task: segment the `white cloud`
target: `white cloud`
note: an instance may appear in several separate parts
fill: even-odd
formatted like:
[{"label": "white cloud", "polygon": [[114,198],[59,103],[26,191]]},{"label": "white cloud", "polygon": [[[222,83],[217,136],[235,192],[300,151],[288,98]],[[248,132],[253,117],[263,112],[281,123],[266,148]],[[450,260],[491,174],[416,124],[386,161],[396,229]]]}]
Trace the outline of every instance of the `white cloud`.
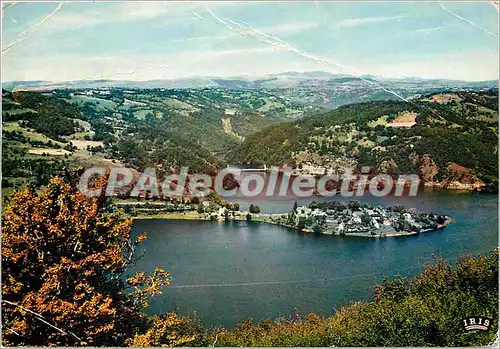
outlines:
[{"label": "white cloud", "polygon": [[275,48],[271,47],[261,47],[257,48],[246,48],[240,49],[222,50],[218,50],[203,52],[195,53],[203,58],[217,56],[223,56],[232,55],[241,56],[264,53],[280,51]]},{"label": "white cloud", "polygon": [[446,28],[453,27],[451,26],[439,26],[437,27],[423,28],[415,30],[416,33],[427,33],[441,30]]},{"label": "white cloud", "polygon": [[[308,22],[298,23],[287,23],[279,24],[272,26],[256,28],[259,31],[276,35],[283,35],[290,34],[307,30],[318,27],[318,23]],[[173,41],[175,42],[200,41],[221,41],[235,39],[241,39],[241,34],[233,32],[225,32],[227,33],[208,36],[189,37],[182,39],[177,39]]]},{"label": "white cloud", "polygon": [[[69,28],[93,26],[105,23],[122,23],[156,19],[163,16],[168,15],[168,20],[165,24],[156,22],[155,27],[169,26],[174,22],[182,21],[189,18],[194,19],[193,10],[200,6],[195,3],[187,2],[178,2],[160,1],[156,2],[142,1],[135,1],[131,2],[121,2],[105,3],[110,6],[101,7],[102,3],[85,3],[85,10],[81,11],[76,6],[83,6],[75,2],[67,4],[67,9],[59,13],[57,17],[54,17],[51,25],[51,29],[60,30],[65,30]],[[216,7],[231,5],[248,5],[248,3],[224,1],[215,3]]]},{"label": "white cloud", "polygon": [[410,60],[390,62],[379,64],[375,63],[367,64],[358,64],[358,69],[364,73],[391,78],[415,77],[428,78],[456,79],[461,80],[475,81],[492,80],[498,79],[499,73],[499,69],[498,64],[499,56],[498,52],[490,51],[458,51],[437,55],[430,55],[426,58],[421,58],[418,60]]},{"label": "white cloud", "polygon": [[199,51],[185,51],[168,54],[147,54],[141,55],[139,60],[135,54],[122,55],[118,54],[85,56],[74,54],[63,54],[40,57],[29,56],[15,57],[5,56],[2,77],[4,81],[25,80],[37,80],[60,81],[88,79],[119,79],[142,80],[177,78],[196,75],[234,75],[233,70],[240,74],[247,74],[258,73],[271,62],[275,61],[283,66],[282,61],[278,59],[281,51],[271,47],[251,47],[247,48]]},{"label": "white cloud", "polygon": [[[76,8],[70,8],[60,12],[58,15],[53,17],[51,22],[48,28],[54,30],[65,30],[69,28],[89,27],[105,23],[114,23],[138,21],[151,19],[163,16],[170,12],[172,4],[163,2],[125,2],[121,3],[112,3],[109,8],[92,8],[82,11],[76,11]],[[78,3],[72,3],[78,5]]]},{"label": "white cloud", "polygon": [[255,28],[260,31],[273,34],[287,34],[299,32],[311,29],[316,27],[320,24],[313,22],[300,22],[296,23],[286,23],[267,27]]},{"label": "white cloud", "polygon": [[119,21],[125,21],[141,20],[153,18],[157,17],[169,12],[169,4],[164,2],[139,2],[141,3],[133,2],[134,3],[128,2],[124,3],[120,3],[116,5],[117,9],[116,13]]},{"label": "white cloud", "polygon": [[397,21],[401,21],[404,16],[400,15],[402,16],[395,16],[377,17],[361,18],[357,18],[345,19],[338,22],[337,25],[341,27],[349,27],[370,24],[396,20]]}]

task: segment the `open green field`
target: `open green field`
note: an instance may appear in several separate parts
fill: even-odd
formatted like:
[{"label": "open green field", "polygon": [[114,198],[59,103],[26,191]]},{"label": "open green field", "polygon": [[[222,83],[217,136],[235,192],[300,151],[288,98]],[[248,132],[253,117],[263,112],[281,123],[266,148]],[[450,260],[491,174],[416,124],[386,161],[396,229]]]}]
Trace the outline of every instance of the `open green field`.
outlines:
[{"label": "open green field", "polygon": [[18,121],[12,121],[10,122],[4,122],[2,126],[4,132],[8,131],[9,132],[20,132],[24,135],[23,136],[30,140],[35,141],[46,142],[50,141],[53,143],[61,145],[59,146],[64,146],[64,144],[53,139],[41,133],[33,132],[30,130],[29,132],[27,128],[23,128],[19,125]]},{"label": "open green field", "polygon": [[117,107],[117,103],[113,101],[108,100],[90,96],[78,95],[73,95],[68,101],[72,103],[77,103],[82,104],[88,102],[95,104],[99,109],[107,109],[112,110],[116,108]]}]

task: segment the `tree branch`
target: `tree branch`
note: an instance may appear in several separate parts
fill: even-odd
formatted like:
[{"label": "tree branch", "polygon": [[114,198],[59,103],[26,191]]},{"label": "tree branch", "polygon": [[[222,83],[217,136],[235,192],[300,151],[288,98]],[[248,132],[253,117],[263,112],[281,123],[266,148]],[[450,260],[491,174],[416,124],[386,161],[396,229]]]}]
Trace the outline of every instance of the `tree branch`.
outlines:
[{"label": "tree branch", "polygon": [[[72,332],[70,331],[65,331],[53,325],[47,321],[45,319],[42,315],[24,307],[16,303],[5,300],[2,300],[2,302],[18,307],[36,316],[35,317],[35,318],[49,326],[64,334],[69,334],[81,342],[86,345],[87,343],[85,342],[79,337]],[[11,330],[15,333],[19,335],[19,334]]]}]

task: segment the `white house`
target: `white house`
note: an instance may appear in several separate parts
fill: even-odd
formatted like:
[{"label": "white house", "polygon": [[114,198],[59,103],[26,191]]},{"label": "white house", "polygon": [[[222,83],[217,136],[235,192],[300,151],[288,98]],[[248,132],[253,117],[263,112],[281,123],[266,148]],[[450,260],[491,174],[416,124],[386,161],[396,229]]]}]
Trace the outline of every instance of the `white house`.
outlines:
[{"label": "white house", "polygon": [[297,207],[297,214],[300,215],[308,215],[313,211],[309,208],[304,206],[301,206]]},{"label": "white house", "polygon": [[327,214],[323,211],[317,208],[311,213],[314,216],[327,216]]},{"label": "white house", "polygon": [[404,213],[403,215],[406,221],[410,223],[411,224],[415,223],[414,219],[413,218],[410,213]]}]

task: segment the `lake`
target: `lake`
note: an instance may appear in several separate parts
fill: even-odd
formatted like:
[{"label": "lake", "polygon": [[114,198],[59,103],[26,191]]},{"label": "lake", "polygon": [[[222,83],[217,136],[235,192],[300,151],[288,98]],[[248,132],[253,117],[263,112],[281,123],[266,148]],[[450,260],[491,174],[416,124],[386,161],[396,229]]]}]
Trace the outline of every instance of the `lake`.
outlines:
[{"label": "lake", "polygon": [[[138,220],[134,222],[133,233],[147,232],[150,237],[140,245],[138,252],[144,250],[145,256],[130,270],[151,272],[155,266],[161,266],[170,272],[173,280],[162,295],[154,298],[146,312],[150,314],[172,311],[184,316],[196,313],[205,326],[232,326],[251,317],[257,321],[262,318],[313,312],[330,314],[338,307],[351,301],[371,299],[374,286],[385,276],[401,275],[414,276],[436,255],[454,263],[460,255],[468,253],[475,255],[488,252],[498,245],[498,196],[489,194],[425,191],[414,197],[392,197],[378,198],[366,196],[359,201],[387,206],[397,203],[423,211],[452,216],[454,222],[445,229],[416,236],[377,239],[307,234],[283,227],[261,223],[240,221],[226,222],[155,220]],[[295,200],[270,201],[263,198],[256,198],[251,201],[240,201],[243,210],[251,203],[257,204],[263,212],[283,212],[291,210]],[[348,201],[345,197],[335,197],[328,200]],[[298,200],[300,204],[307,204],[310,200]]]}]

